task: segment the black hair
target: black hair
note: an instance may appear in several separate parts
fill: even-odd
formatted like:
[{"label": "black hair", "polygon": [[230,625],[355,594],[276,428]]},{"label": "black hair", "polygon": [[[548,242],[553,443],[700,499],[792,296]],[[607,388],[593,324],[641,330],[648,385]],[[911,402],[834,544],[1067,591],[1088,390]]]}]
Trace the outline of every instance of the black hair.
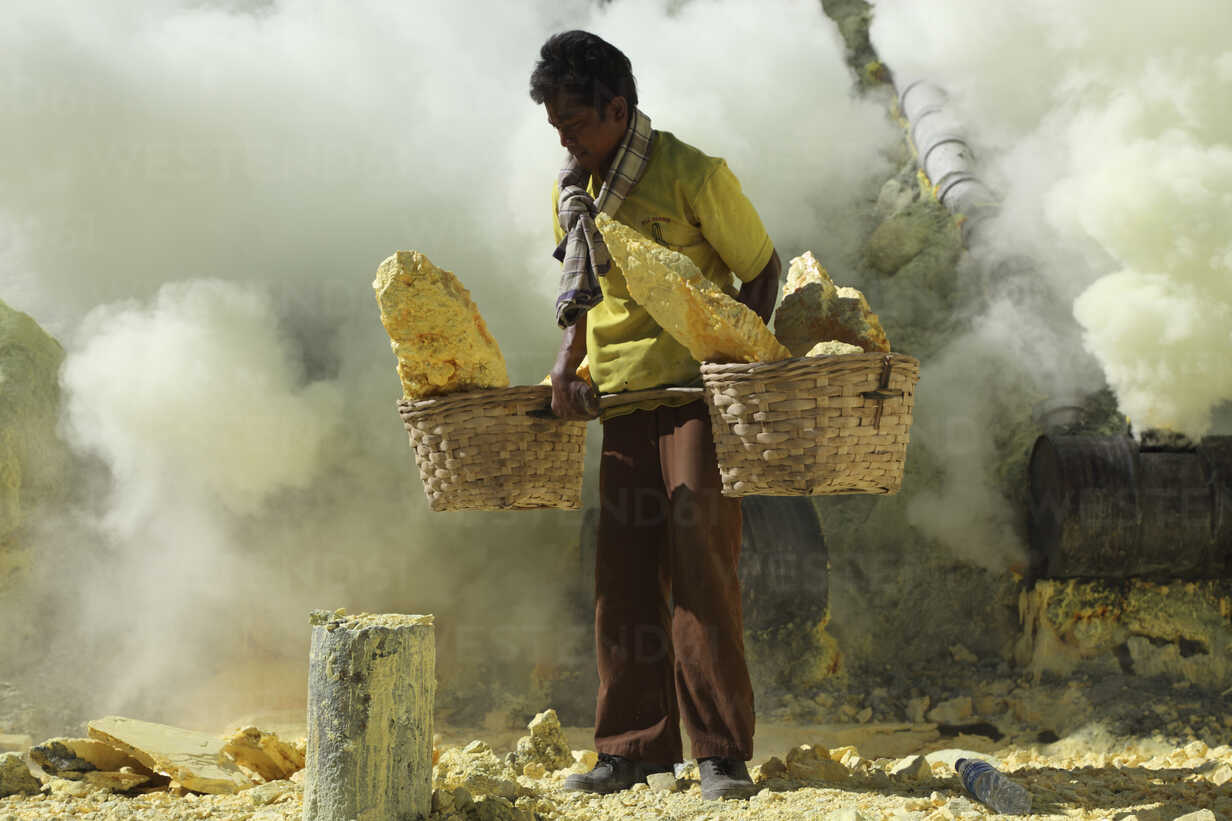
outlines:
[{"label": "black hair", "polygon": [[616,97],[624,97],[630,108],[637,106],[637,90],[629,59],[617,48],[594,34],[579,29],[552,35],[540,49],[540,59],[533,70],[530,80],[530,95],[533,101],[540,104],[554,100],[561,91],[593,104],[602,119],[607,104]]}]

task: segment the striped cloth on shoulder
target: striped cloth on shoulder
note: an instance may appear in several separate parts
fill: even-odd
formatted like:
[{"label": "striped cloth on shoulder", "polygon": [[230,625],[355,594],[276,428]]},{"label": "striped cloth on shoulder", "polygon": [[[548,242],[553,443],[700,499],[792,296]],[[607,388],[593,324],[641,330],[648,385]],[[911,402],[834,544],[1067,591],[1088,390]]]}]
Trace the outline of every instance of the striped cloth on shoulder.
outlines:
[{"label": "striped cloth on shoulder", "polygon": [[592,198],[586,188],[590,174],[570,154],[559,174],[558,221],[566,234],[553,255],[564,264],[556,306],[557,323],[562,329],[571,326],[583,314],[604,299],[598,277],[606,274],[611,267],[611,256],[593,220],[599,212],[614,217],[629,192],[641,177],[647,165],[653,133],[650,118],[634,106],[626,132],[618,149],[611,170],[597,197]]}]

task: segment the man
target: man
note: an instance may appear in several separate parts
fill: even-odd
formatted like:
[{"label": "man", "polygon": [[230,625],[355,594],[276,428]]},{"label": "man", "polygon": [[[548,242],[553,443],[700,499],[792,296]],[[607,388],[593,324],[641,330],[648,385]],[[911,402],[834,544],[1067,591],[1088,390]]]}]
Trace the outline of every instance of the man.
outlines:
[{"label": "man", "polygon": [[[741,537],[740,500],[723,497],[707,410],[702,400],[656,400],[604,412],[596,575],[595,631],[599,679],[595,742],[601,760],[590,773],[570,775],[565,788],[604,793],[627,788],[683,759],[679,723],[683,715],[706,798],[747,796],[754,790],[744,763],[751,757],[754,726],[753,695],[745,661],[737,564]],[[577,366],[587,354],[591,377],[602,394],[699,382],[699,364],[630,297],[622,272],[611,262],[592,217],[601,210],[658,242],[688,255],[704,273],[768,322],[777,296],[781,262],[758,216],[726,164],[651,126],[637,106],[636,84],[626,55],[594,34],[570,30],[547,40],[531,78],[531,98],[542,104],[569,155],[552,198],[559,258],[566,264],[556,315],[565,333],[552,375],[554,414],[566,418],[587,418]],[[742,283],[737,293],[731,281],[733,272]]]}]

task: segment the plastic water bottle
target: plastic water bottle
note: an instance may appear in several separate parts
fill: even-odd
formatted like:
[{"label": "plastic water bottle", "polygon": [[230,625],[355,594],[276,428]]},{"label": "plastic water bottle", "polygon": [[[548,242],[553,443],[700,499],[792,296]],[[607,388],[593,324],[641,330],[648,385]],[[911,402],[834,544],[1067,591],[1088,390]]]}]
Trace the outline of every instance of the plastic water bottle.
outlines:
[{"label": "plastic water bottle", "polygon": [[1030,811],[1031,797],[1028,791],[1010,779],[986,762],[972,759],[960,758],[954,764],[964,787],[973,797],[997,813],[1006,814],[1026,814]]}]

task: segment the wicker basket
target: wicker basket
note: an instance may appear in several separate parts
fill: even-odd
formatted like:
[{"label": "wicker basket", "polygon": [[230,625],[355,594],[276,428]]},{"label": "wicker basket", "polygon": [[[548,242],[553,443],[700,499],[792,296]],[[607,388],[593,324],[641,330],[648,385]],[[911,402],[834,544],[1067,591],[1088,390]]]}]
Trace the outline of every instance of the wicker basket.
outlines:
[{"label": "wicker basket", "polygon": [[398,409],[408,431],[431,510],[518,510],[548,508],[573,509],[580,508],[586,422],[527,416],[528,411],[541,411],[551,403],[550,386],[524,386],[452,394],[418,401],[400,400]]},{"label": "wicker basket", "polygon": [[899,354],[862,353],[831,356],[795,358],[772,363],[734,364],[703,364],[701,370],[725,495],[811,495],[857,493],[895,494],[901,485],[919,363],[915,358]]}]

